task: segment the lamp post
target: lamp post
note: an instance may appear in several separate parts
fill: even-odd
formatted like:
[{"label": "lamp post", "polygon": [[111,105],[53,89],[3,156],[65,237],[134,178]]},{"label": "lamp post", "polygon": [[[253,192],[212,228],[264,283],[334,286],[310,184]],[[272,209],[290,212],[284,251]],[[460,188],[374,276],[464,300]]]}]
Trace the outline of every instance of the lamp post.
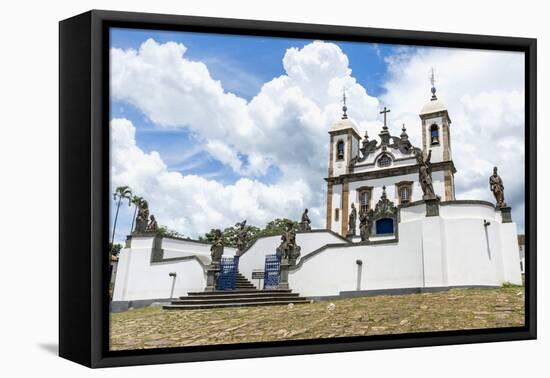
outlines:
[{"label": "lamp post", "polygon": [[170,295],[170,299],[174,298],[173,297],[175,287],[175,283],[177,275],[177,273],[175,272],[170,272],[168,276],[172,278],[172,283]]},{"label": "lamp post", "polygon": [[357,269],[357,285],[356,290],[359,291],[361,290],[362,269],[362,264],[363,264],[362,260],[358,259],[357,261],[356,259]]}]

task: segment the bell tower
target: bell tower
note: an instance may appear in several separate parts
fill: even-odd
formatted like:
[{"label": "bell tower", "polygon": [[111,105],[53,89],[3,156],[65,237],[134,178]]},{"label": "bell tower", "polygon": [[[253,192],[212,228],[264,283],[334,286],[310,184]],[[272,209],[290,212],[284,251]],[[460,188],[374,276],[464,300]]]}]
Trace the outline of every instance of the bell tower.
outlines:
[{"label": "bell tower", "polygon": [[343,103],[341,119],[334,123],[329,130],[329,158],[327,184],[327,209],[326,228],[331,229],[336,226],[339,232],[346,234],[343,230],[347,230],[349,199],[349,185],[346,179],[345,181],[335,187],[330,179],[351,173],[351,164],[359,154],[359,147],[361,138],[354,122],[348,118],[346,102],[346,96],[344,91],[343,96]]},{"label": "bell tower", "polygon": [[[453,167],[452,158],[451,137],[450,132],[451,120],[446,107],[437,97],[436,93],[434,69],[432,69],[430,77],[432,95],[430,101],[424,105],[419,115],[422,123],[422,146],[423,152],[426,156],[430,150],[432,151],[431,158],[431,163],[441,163],[448,162],[452,164],[446,164]],[[455,199],[454,180],[454,168],[447,168],[442,170],[444,171],[444,182],[445,192],[441,199],[447,201]]]}]

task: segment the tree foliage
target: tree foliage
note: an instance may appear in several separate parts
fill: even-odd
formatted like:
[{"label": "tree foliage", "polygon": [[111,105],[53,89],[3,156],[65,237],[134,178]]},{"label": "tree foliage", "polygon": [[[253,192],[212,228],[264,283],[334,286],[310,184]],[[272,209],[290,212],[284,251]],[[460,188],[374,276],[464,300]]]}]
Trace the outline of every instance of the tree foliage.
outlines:
[{"label": "tree foliage", "polygon": [[[282,235],[287,228],[287,224],[290,222],[295,230],[298,230],[299,223],[285,218],[278,218],[267,223],[263,229],[252,225],[248,226],[248,239],[250,243],[261,237],[277,235]],[[239,227],[235,225],[223,229],[222,232],[226,246],[231,247],[237,247],[237,239],[239,231]],[[215,238],[214,228],[210,230],[210,231],[199,237],[199,240],[209,242],[213,242]]]},{"label": "tree foliage", "polygon": [[111,255],[116,256],[118,256],[122,248],[122,245],[117,243],[116,244],[110,243],[109,244],[109,248]]}]

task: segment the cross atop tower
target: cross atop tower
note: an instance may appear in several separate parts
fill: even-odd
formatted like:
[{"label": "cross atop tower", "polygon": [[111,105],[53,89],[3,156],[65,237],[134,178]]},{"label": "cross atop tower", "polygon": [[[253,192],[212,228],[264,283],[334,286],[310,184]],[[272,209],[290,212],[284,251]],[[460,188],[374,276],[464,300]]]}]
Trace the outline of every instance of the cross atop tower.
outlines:
[{"label": "cross atop tower", "polygon": [[391,112],[391,110],[384,107],[384,109],[379,113],[384,115],[384,122],[383,129],[385,130],[389,129],[387,127],[387,113],[390,112]]}]

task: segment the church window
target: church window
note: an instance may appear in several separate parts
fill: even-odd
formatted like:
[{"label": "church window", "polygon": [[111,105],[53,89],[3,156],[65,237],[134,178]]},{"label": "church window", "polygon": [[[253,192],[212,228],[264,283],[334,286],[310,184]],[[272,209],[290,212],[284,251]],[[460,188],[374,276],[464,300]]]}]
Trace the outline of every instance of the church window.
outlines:
[{"label": "church window", "polygon": [[335,221],[338,222],[339,220],[339,210],[337,207],[335,210]]},{"label": "church window", "polygon": [[439,128],[436,123],[430,126],[430,144],[433,145],[438,145],[439,143]]},{"label": "church window", "polygon": [[411,202],[412,192],[412,185],[413,183],[409,181],[403,181],[396,184],[396,197],[400,205],[407,204]]},{"label": "church window", "polygon": [[370,207],[370,201],[372,190],[373,189],[369,187],[367,188],[363,187],[358,189],[359,204],[360,206],[359,211],[362,212],[368,211]]},{"label": "church window", "polygon": [[406,186],[402,186],[399,191],[400,203],[401,204],[406,204],[410,202],[410,187]]},{"label": "church window", "polygon": [[393,234],[394,232],[394,226],[393,219],[391,218],[381,218],[376,221],[376,234],[378,235],[389,234]]},{"label": "church window", "polygon": [[337,160],[343,160],[344,158],[344,143],[343,141],[339,141],[337,144]]},{"label": "church window", "polygon": [[378,160],[378,166],[381,167],[387,167],[391,165],[392,161],[391,157],[387,155],[382,155]]}]

